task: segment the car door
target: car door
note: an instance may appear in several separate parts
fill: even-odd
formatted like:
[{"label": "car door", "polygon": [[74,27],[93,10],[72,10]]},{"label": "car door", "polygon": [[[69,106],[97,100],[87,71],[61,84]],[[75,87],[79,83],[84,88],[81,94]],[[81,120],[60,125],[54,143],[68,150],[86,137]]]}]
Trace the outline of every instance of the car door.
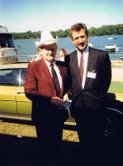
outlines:
[{"label": "car door", "polygon": [[16,70],[14,69],[0,69],[0,114],[15,115],[17,115],[16,106],[16,87],[18,84],[18,80],[17,80],[19,72],[17,68]]},{"label": "car door", "polygon": [[26,75],[26,73],[27,69],[25,68],[23,68],[19,70],[19,85],[16,89],[16,95],[17,109],[18,115],[21,116],[31,117],[32,104],[30,100],[25,96],[24,89],[24,83]]}]

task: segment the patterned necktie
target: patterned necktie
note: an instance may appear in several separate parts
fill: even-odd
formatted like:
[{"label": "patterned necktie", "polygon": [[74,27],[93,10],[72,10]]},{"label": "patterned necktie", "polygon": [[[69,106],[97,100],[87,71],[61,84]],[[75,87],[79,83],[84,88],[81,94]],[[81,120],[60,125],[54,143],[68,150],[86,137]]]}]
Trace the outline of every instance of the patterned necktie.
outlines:
[{"label": "patterned necktie", "polygon": [[80,69],[80,74],[81,84],[83,80],[84,68],[84,64],[83,53],[80,58],[80,66],[79,71]]},{"label": "patterned necktie", "polygon": [[61,98],[60,91],[60,87],[58,78],[55,70],[53,64],[51,64],[51,69],[53,80],[53,82],[55,87],[56,93],[57,96]]}]

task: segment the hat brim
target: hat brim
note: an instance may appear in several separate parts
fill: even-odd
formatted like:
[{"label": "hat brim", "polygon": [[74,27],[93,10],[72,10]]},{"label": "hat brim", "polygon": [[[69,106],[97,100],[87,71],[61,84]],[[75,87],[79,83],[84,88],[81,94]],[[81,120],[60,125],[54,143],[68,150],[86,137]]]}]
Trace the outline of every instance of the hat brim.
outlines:
[{"label": "hat brim", "polygon": [[38,49],[39,46],[43,46],[47,45],[56,44],[57,43],[56,40],[51,40],[43,42],[37,41],[36,40],[35,44]]}]

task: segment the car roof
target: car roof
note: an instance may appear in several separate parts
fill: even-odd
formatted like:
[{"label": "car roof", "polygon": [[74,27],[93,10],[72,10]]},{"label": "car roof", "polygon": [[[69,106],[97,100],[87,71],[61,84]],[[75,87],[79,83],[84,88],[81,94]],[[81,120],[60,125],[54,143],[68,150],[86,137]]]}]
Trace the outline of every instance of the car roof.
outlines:
[{"label": "car roof", "polygon": [[27,68],[29,63],[27,62],[23,63],[22,63],[8,64],[0,65],[0,69],[10,69],[13,68],[11,69],[16,68]]}]

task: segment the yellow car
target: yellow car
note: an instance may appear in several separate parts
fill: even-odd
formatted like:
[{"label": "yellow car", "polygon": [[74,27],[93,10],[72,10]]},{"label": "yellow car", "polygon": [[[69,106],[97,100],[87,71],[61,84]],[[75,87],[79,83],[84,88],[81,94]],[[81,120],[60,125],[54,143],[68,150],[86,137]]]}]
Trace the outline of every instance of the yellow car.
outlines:
[{"label": "yellow car", "polygon": [[31,110],[32,105],[30,100],[26,98],[25,94],[24,93],[24,80],[25,80],[28,63],[16,63],[18,64],[14,64],[0,65],[0,117],[6,117],[7,115],[8,119],[10,117],[15,119],[15,117],[18,119],[20,119],[24,117],[29,118],[31,117]]},{"label": "yellow car", "polygon": [[[32,104],[30,100],[26,98],[25,94],[24,93],[24,83],[26,75],[27,69],[29,63],[18,63],[14,64],[0,65],[0,117],[8,118],[12,119],[27,120],[31,120],[31,116]],[[106,119],[107,119],[106,124],[105,135],[107,140],[110,140],[110,138],[115,137],[117,132],[119,133],[122,132],[123,120],[123,102],[119,101],[117,101],[110,93],[109,96],[109,101],[107,106],[106,115],[107,116]],[[70,117],[67,122],[71,124],[73,123],[70,122],[75,122],[73,121],[75,120]],[[75,127],[73,124],[73,129]]]}]

